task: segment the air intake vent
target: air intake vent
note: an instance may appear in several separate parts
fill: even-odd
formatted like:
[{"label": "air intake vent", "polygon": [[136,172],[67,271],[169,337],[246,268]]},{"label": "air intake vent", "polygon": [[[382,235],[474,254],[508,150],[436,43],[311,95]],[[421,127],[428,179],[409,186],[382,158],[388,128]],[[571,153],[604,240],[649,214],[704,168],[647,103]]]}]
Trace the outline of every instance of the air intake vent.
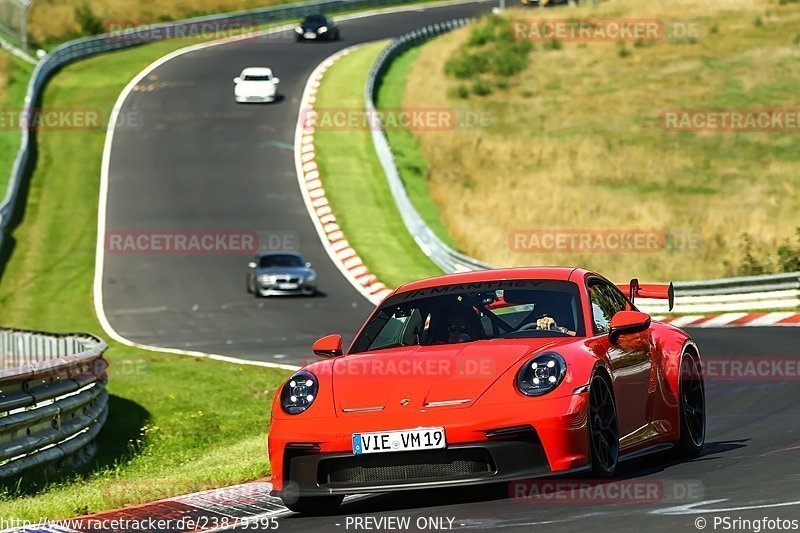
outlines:
[{"label": "air intake vent", "polygon": [[420,452],[421,451],[356,456],[352,457],[331,459],[320,463],[320,481],[322,485],[354,486],[387,485],[431,481],[454,480],[491,475],[496,470],[487,450],[475,448],[476,449],[454,449]]}]

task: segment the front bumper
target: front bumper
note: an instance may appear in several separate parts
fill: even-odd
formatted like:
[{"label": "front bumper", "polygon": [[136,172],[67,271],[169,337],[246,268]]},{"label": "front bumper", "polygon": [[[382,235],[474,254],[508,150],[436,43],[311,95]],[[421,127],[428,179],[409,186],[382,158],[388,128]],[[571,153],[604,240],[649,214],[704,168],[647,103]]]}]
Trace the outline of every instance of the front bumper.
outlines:
[{"label": "front bumper", "polygon": [[332,38],[333,32],[329,30],[328,32],[318,33],[312,30],[301,33],[296,33],[296,40],[301,41],[331,40]]},{"label": "front bumper", "polygon": [[357,456],[350,454],[299,454],[290,459],[288,465],[288,480],[281,491],[273,491],[273,495],[285,497],[340,495],[358,493],[376,493],[486,484],[553,475],[541,444],[531,431],[532,438],[523,440],[501,440],[452,446],[439,450],[389,453]]},{"label": "front bumper", "polygon": [[[477,405],[467,408],[444,408],[440,410],[389,416],[381,413],[340,415],[335,417],[303,418],[302,414],[294,418],[273,418],[269,441],[273,485],[277,494],[285,490],[298,495],[323,495],[378,492],[492,483],[571,472],[587,467],[589,460],[587,427],[588,393],[552,398],[538,398],[530,402],[501,405]],[[447,449],[432,451],[394,452],[353,456],[352,449],[352,433],[443,426],[446,432]]]},{"label": "front bumper", "polygon": [[241,96],[235,95],[235,101],[238,103],[270,103],[275,101],[276,95],[266,96]]},{"label": "front bumper", "polygon": [[266,284],[260,283],[256,285],[256,290],[259,296],[299,295],[308,296],[316,294],[317,288],[315,284],[307,283],[299,283],[296,287],[288,288],[284,285],[276,284]]}]

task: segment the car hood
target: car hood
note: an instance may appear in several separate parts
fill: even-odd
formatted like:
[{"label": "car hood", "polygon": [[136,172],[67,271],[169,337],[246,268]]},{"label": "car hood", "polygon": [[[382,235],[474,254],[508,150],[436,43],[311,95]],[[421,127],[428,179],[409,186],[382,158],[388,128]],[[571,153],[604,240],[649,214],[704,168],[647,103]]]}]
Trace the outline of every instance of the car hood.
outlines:
[{"label": "car hood", "polygon": [[235,90],[236,94],[243,96],[252,96],[271,95],[275,93],[276,89],[275,84],[271,81],[254,81],[250,82],[246,81],[242,81],[236,85]]},{"label": "car hood", "polygon": [[499,339],[449,345],[403,347],[346,356],[332,361],[332,381],[337,414],[344,415],[373,411],[380,407],[380,413],[415,412],[435,408],[466,408],[473,404],[510,367],[526,359],[532,353],[575,340],[571,339],[536,338],[532,339]]},{"label": "car hood", "polygon": [[313,270],[303,267],[272,267],[270,268],[260,268],[256,270],[256,275],[286,275],[307,277],[313,274]]}]

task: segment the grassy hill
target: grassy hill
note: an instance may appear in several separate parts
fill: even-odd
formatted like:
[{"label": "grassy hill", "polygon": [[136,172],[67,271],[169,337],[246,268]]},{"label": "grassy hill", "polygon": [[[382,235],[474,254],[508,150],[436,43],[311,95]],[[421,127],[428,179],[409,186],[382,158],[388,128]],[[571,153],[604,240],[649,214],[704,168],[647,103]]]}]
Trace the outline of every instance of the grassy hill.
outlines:
[{"label": "grassy hill", "polygon": [[[412,68],[404,97],[405,107],[451,107],[462,115],[483,113],[492,118],[486,126],[414,132],[424,161],[428,190],[450,235],[466,253],[497,265],[577,264],[596,269],[618,280],[637,275],[646,279],[695,279],[780,270],[798,266],[797,228],[800,224],[800,151],[796,148],[800,126],[762,132],[667,131],[662,114],[668,110],[703,110],[800,109],[800,5],[797,1],[725,0],[714,2],[614,0],[593,7],[509,10],[500,17],[488,17],[425,45]],[[576,42],[552,39],[521,44],[512,38],[512,21],[544,18],[653,19],[665,28],[664,36],[654,41],[610,42]],[[611,230],[652,232],[660,236],[660,248],[643,253],[521,253],[509,242],[517,229],[550,232],[573,230],[589,234]]]}]

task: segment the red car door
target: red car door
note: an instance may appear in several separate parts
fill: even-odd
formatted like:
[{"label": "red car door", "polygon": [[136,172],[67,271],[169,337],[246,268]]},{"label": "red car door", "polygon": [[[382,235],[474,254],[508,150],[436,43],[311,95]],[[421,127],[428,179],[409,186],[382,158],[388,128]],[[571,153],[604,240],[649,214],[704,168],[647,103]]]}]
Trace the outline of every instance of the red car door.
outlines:
[{"label": "red car door", "polygon": [[[618,290],[601,279],[589,279],[588,286],[596,338],[595,348],[597,352],[606,354],[611,366],[614,393],[616,401],[620,438],[623,446],[636,443],[647,436],[645,428],[648,423],[648,409],[650,390],[651,373],[653,365],[649,330],[638,334],[621,337],[617,346],[611,345],[608,336],[611,319],[616,312],[624,310],[629,306],[623,295]],[[641,430],[641,435],[636,432]]]}]

